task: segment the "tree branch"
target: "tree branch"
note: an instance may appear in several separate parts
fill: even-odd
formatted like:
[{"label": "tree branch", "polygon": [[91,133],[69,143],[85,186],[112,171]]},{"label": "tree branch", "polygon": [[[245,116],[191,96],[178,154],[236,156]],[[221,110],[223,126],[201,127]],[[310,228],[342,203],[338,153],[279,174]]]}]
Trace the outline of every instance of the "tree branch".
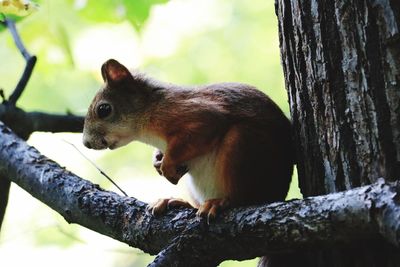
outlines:
[{"label": "tree branch", "polygon": [[[39,112],[26,112],[7,102],[3,102],[0,106],[0,121],[2,121],[10,127],[17,135],[25,140],[27,140],[31,134],[36,131],[59,132],[82,132],[84,117],[71,115],[62,115],[50,114]],[[0,230],[3,221],[7,206],[10,187],[10,182],[6,175],[0,175]]]},{"label": "tree branch", "polygon": [[5,176],[1,175],[0,176],[0,234],[1,232],[1,228],[5,213],[8,202],[8,200],[10,185],[11,182]]},{"label": "tree branch", "polygon": [[[207,244],[212,244],[213,240],[210,241],[208,235],[201,239],[201,235],[194,235],[190,233],[183,233],[171,242],[171,244],[160,252],[158,254],[154,261],[147,266],[150,267],[171,267],[169,266],[182,267],[188,266],[197,267],[210,267],[217,266],[222,261],[220,255],[220,249],[215,250],[208,248]],[[229,243],[229,239],[224,241]]]},{"label": "tree branch", "polygon": [[224,213],[208,225],[206,221],[196,219],[194,209],[175,209],[156,219],[146,211],[146,204],[133,198],[123,197],[115,193],[104,190],[86,180],[80,178],[42,155],[12,133],[7,127],[0,123],[0,175],[5,175],[28,192],[61,214],[69,223],[76,223],[152,254],[157,253],[166,248],[151,266],[168,266],[164,263],[172,263],[176,266],[187,266],[193,262],[198,266],[210,266],[227,259],[243,260],[267,254],[313,247],[330,246],[337,243],[346,244],[368,240],[384,239],[397,247],[400,243],[400,207],[399,203],[400,183],[387,183],[381,178],[378,183],[344,192],[304,199],[266,205],[232,209]]},{"label": "tree branch", "polygon": [[[16,29],[15,24],[13,20],[9,19],[3,14],[1,13],[2,20],[0,22],[3,25],[9,30],[17,47],[24,58],[26,62],[26,65],[23,73],[16,87],[7,102],[2,89],[0,89],[0,95],[2,99],[3,105],[10,105],[15,107],[17,101],[21,95],[27,84],[30,78],[37,59],[36,56],[31,56],[28,52],[23,44],[19,35]],[[6,209],[8,203],[8,199],[10,187],[10,181],[5,177],[0,177],[1,181],[0,182],[1,187],[0,192],[0,229],[3,222],[4,217]],[[31,132],[21,136],[22,138],[27,139]],[[1,111],[2,107],[0,107],[0,119],[2,119]],[[23,128],[23,126],[19,124],[18,128]]]},{"label": "tree branch", "polygon": [[30,134],[37,131],[48,132],[82,132],[83,128],[84,116],[51,114],[40,112],[27,112],[12,105],[6,103],[4,104],[0,104],[0,120],[4,122],[9,127],[21,138],[26,139],[30,136]]},{"label": "tree branch", "polygon": [[37,60],[37,56],[32,56],[27,59],[25,68],[21,77],[16,87],[11,95],[8,100],[11,104],[15,105],[18,99],[19,99],[23,92],[29,80]]},{"label": "tree branch", "polygon": [[9,98],[9,103],[15,106],[17,101],[23,92],[29,80],[37,60],[36,56],[31,56],[25,47],[19,35],[15,25],[14,21],[8,18],[3,15],[4,21],[3,19],[3,24],[7,27],[11,34],[13,38],[14,42],[21,54],[24,58],[26,62],[26,65],[23,73],[16,87],[13,92]]}]

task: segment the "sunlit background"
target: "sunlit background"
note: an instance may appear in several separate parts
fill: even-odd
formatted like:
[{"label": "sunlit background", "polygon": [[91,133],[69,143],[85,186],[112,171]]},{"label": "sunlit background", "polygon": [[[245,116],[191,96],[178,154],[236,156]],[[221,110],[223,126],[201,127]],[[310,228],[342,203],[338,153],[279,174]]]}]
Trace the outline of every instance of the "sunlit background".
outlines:
[{"label": "sunlit background", "polygon": [[[255,85],[266,93],[289,115],[286,93],[284,89],[282,70],[280,64],[277,25],[273,0],[171,0],[161,4],[152,6],[149,13],[144,9],[138,12],[123,4],[128,1],[96,1],[48,0],[40,2],[40,10],[17,24],[20,33],[29,51],[38,56],[38,62],[31,79],[18,105],[27,111],[36,110],[61,113],[70,112],[83,115],[101,83],[100,66],[106,59],[114,58],[132,68],[137,68],[160,80],[181,84],[200,84],[227,81],[243,82]],[[0,256],[3,266],[50,266],[67,267],[74,266],[119,267],[146,266],[153,258],[138,250],[79,226],[67,224],[62,217],[13,184],[9,204],[0,238]],[[64,140],[74,143],[79,149],[100,166],[130,195],[148,203],[162,197],[178,196],[185,197],[184,182],[175,187],[157,174],[151,164],[152,148],[139,143],[134,143],[115,151],[90,151],[81,146],[81,134],[62,134],[34,133],[28,141],[46,155],[80,176],[111,190],[116,190],[101,175]],[[9,95],[17,82],[25,64],[15,47],[8,32],[3,30],[0,34],[0,87]],[[256,260],[241,262],[225,262],[220,266],[256,266]],[[301,198],[295,176],[288,198]]]}]

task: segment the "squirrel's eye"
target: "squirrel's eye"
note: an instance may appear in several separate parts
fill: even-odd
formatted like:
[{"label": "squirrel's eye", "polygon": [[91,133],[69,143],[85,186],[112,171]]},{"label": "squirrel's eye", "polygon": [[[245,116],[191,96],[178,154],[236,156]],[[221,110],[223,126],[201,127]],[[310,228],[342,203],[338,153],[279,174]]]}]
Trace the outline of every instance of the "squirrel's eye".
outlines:
[{"label": "squirrel's eye", "polygon": [[112,110],[111,105],[107,104],[100,104],[97,108],[97,114],[100,119],[102,119],[110,115]]}]

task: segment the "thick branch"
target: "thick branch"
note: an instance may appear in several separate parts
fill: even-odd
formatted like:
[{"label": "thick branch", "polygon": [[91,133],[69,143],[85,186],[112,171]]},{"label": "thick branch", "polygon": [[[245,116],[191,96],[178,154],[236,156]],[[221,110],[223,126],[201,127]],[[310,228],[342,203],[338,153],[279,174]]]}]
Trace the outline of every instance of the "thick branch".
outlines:
[{"label": "thick branch", "polygon": [[[84,118],[80,116],[47,114],[39,112],[26,112],[6,102],[0,105],[0,120],[7,124],[11,128],[22,138],[26,140],[29,138],[30,134],[36,131],[61,132],[81,132],[83,127],[83,122]],[[10,187],[10,183],[8,176],[0,175],[0,230],[3,221],[7,206]]]},{"label": "thick branch", "polygon": [[[91,183],[76,176],[40,154],[37,150],[29,146],[0,123],[0,174],[5,175],[34,196],[61,214],[69,222],[79,224],[153,254],[157,253],[169,245],[170,249],[178,252],[174,260],[184,266],[188,255],[194,259],[211,259],[212,263],[219,262],[228,259],[246,259],[271,253],[308,247],[327,246],[337,243],[348,243],[370,239],[383,238],[395,245],[399,245],[400,229],[399,184],[385,183],[382,178],[378,183],[344,192],[304,199],[255,207],[239,208],[226,212],[209,225],[204,221],[198,221],[193,210],[187,209],[169,211],[165,216],[154,218],[146,210],[146,204],[133,198],[121,197],[115,193],[106,191]],[[162,254],[157,259],[162,262]],[[175,237],[175,243],[171,243]]]},{"label": "thick branch", "polygon": [[[15,106],[16,102],[21,95],[27,84],[29,80],[37,59],[36,56],[31,56],[28,52],[24,46],[16,29],[15,23],[11,20],[7,18],[4,14],[1,14],[3,19],[1,22],[4,26],[8,28],[18,49],[26,61],[26,66],[22,75],[8,102],[7,103]],[[6,209],[8,203],[8,199],[10,187],[10,181],[4,177],[0,177],[0,187],[1,185],[0,194],[0,229],[3,222],[4,217]],[[5,103],[3,91],[0,96],[3,98],[3,103]],[[22,137],[28,138],[28,135]],[[0,113],[0,119],[2,117]]]},{"label": "thick branch", "polygon": [[[205,235],[203,239],[200,233],[194,235],[191,233],[184,233],[175,239],[174,239],[168,247],[162,250],[148,267],[167,267],[171,266],[180,267],[190,266],[195,267],[210,267],[217,266],[222,261],[220,253],[221,253],[221,247],[214,252],[214,245],[213,248],[208,247],[207,244],[214,244],[213,240],[209,240],[210,236]],[[229,240],[221,241],[219,242],[225,242],[229,243]]]},{"label": "thick branch", "polygon": [[[3,104],[0,108],[0,121],[3,117],[2,111],[5,105],[15,107],[17,101],[22,94],[30,78],[35,65],[37,60],[36,56],[31,56],[25,47],[19,35],[13,20],[9,19],[3,14],[1,14],[3,19],[1,22],[4,26],[8,28],[13,38],[15,44],[19,51],[26,61],[26,65],[23,73],[16,87],[10,97],[9,101],[5,101],[5,97],[3,92],[1,89],[1,96],[3,100]],[[0,183],[1,187],[0,192],[0,229],[3,222],[4,217],[6,209],[8,203],[8,199],[10,187],[10,181],[5,177],[0,177]],[[18,126],[15,124],[13,128],[21,128],[24,130],[20,132],[22,138],[27,139],[32,132],[27,132],[30,131],[22,128],[24,128],[23,124],[18,124]],[[11,121],[10,123],[15,123],[15,121]],[[10,124],[12,128],[13,125]]]}]

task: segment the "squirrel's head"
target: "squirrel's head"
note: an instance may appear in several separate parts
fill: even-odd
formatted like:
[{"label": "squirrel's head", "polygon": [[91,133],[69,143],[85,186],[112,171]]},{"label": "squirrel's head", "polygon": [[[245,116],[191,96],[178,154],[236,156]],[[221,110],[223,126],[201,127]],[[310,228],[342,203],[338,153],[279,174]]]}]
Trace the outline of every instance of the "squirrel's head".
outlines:
[{"label": "squirrel's head", "polygon": [[114,149],[127,144],[133,140],[140,132],[143,127],[145,117],[145,112],[149,96],[142,79],[133,76],[127,68],[115,60],[111,59],[102,65],[101,72],[104,80],[104,84],[94,98],[89,108],[85,118],[83,134],[83,142],[86,147],[94,149],[103,149],[107,148]]}]

